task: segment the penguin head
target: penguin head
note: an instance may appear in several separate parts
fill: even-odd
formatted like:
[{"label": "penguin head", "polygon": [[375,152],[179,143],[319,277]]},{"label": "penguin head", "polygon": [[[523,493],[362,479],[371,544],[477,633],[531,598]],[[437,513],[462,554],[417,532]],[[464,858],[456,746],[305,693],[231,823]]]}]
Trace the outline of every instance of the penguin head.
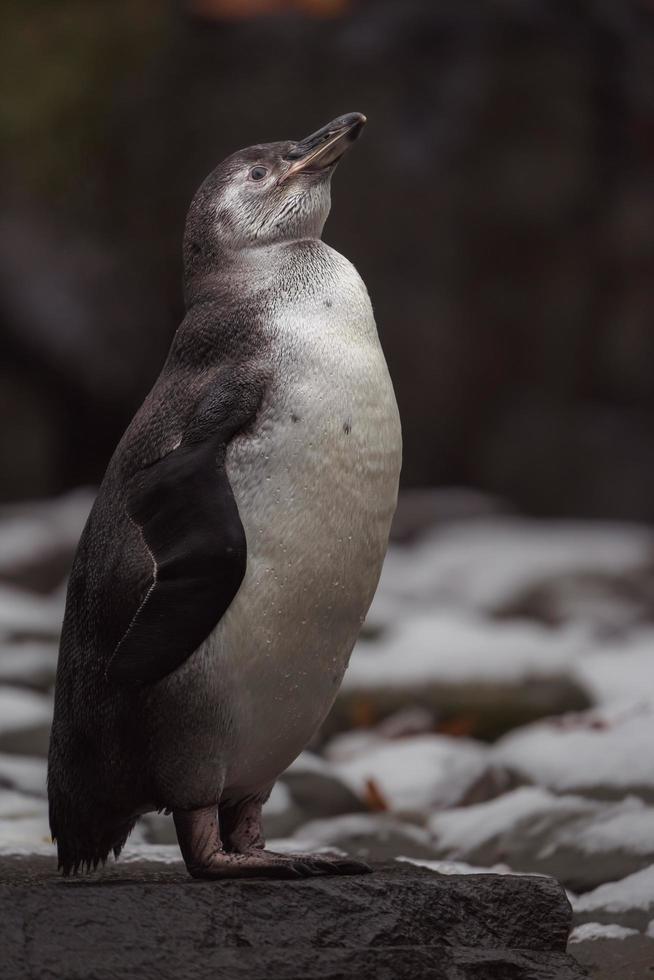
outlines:
[{"label": "penguin head", "polygon": [[367,119],[361,113],[351,113],[338,118],[303,140],[256,145],[237,152],[226,159],[209,175],[195,195],[188,214],[184,240],[184,256],[187,275],[197,268],[204,267],[228,253],[257,246],[320,236],[330,209],[330,178],[340,158],[359,135]]}]

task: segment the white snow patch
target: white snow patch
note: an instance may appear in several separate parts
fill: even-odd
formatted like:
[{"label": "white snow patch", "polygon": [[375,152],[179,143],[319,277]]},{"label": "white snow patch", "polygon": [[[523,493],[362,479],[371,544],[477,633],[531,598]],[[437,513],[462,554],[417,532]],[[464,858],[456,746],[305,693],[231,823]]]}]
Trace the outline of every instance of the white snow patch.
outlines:
[{"label": "white snow patch", "polygon": [[642,698],[644,691],[654,695],[654,628],[639,628],[616,644],[604,644],[586,656],[576,661],[573,667],[574,674],[581,686],[585,688],[594,702],[599,704],[612,703],[632,703]]},{"label": "white snow patch", "polygon": [[654,545],[654,534],[644,526],[608,522],[537,520],[500,517],[449,524],[428,534],[414,547],[407,549],[396,547],[389,550],[382,574],[380,588],[383,593],[403,597],[409,602],[437,602],[491,610],[501,607],[533,587],[564,574],[588,572],[615,575],[643,566],[649,561]]},{"label": "white snow patch", "polygon": [[492,755],[496,761],[515,770],[529,780],[549,787],[558,792],[592,790],[602,786],[626,792],[630,787],[654,787],[654,773],[651,753],[654,742],[654,710],[650,703],[638,705],[620,706],[620,711],[587,712],[577,716],[567,716],[561,720],[535,723],[507,735],[498,742]]},{"label": "white snow patch", "polygon": [[464,862],[414,858],[400,856],[395,859],[401,862],[409,863],[416,866],[424,867],[441,874],[451,875],[460,874],[496,874],[500,875],[515,874],[506,864],[496,864],[491,867],[482,867],[468,864]]},{"label": "white snow patch", "polygon": [[576,926],[571,932],[568,940],[570,944],[606,939],[616,939],[620,940],[632,935],[639,935],[638,930],[625,927],[618,924],[603,924],[595,922],[589,922]]},{"label": "white snow patch", "polygon": [[487,766],[487,750],[485,746],[468,739],[434,735],[420,735],[378,744],[334,765],[334,771],[358,795],[365,799],[367,782],[372,781],[392,811],[417,811],[454,805],[459,802],[467,790],[484,772]]},{"label": "white snow patch", "polygon": [[343,685],[346,690],[373,690],[380,687],[411,688],[431,682],[452,684],[520,681],[528,677],[538,678],[569,673],[571,662],[588,649],[588,631],[575,626],[554,630],[535,624],[520,621],[500,622],[479,618],[468,612],[437,611],[418,615],[399,624],[395,630],[376,642],[360,641],[355,648]]},{"label": "white snow patch", "polygon": [[555,813],[570,813],[575,816],[584,811],[593,812],[599,805],[577,796],[555,796],[543,788],[531,786],[519,788],[489,801],[474,805],[447,810],[432,816],[428,825],[430,830],[436,837],[439,848],[454,850],[470,850],[482,846],[502,834],[511,833],[519,823],[525,820],[534,820]]},{"label": "white snow patch", "polygon": [[654,908],[654,864],[649,866],[620,880],[600,885],[595,889],[582,895],[572,897],[573,910],[577,913],[595,912],[599,911],[618,914],[634,909],[647,911]]},{"label": "white snow patch", "polygon": [[[597,809],[591,820],[585,820],[581,825],[560,829],[556,835],[556,846],[572,846],[587,854],[602,854],[623,850],[631,854],[654,855],[654,808],[645,804],[642,800],[636,797],[627,797],[625,800],[610,806]],[[544,849],[543,856],[547,853],[548,848]],[[577,797],[568,797],[568,799],[580,799]]]}]

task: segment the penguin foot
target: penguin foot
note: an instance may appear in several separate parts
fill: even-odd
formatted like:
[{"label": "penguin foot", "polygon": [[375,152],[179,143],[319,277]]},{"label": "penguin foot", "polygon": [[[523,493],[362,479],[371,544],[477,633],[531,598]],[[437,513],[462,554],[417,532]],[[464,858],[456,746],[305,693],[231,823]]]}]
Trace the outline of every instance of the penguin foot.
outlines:
[{"label": "penguin foot", "polygon": [[198,879],[261,878],[297,879],[317,876],[366,874],[372,870],[366,863],[338,855],[301,853],[282,854],[265,850],[261,822],[261,799],[247,799],[234,806],[221,808],[222,837],[219,829],[217,808],[212,806],[186,811],[173,810],[173,816],[182,853],[189,875]]},{"label": "penguin foot", "polygon": [[279,854],[262,850],[244,854],[221,851],[213,853],[200,863],[188,863],[187,868],[190,875],[196,878],[207,879],[250,878],[255,877],[285,879],[296,879],[332,875],[350,875],[368,873],[372,870],[367,864],[347,858],[308,854]]}]

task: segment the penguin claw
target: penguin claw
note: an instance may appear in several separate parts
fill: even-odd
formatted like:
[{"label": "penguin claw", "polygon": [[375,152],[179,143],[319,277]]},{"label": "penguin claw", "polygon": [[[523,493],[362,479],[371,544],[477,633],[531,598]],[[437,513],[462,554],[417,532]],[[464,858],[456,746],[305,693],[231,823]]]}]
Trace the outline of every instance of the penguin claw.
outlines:
[{"label": "penguin claw", "polygon": [[343,875],[355,875],[372,873],[372,868],[367,863],[347,857],[296,853],[288,855],[275,855],[275,857],[288,860],[303,866],[306,876]]}]

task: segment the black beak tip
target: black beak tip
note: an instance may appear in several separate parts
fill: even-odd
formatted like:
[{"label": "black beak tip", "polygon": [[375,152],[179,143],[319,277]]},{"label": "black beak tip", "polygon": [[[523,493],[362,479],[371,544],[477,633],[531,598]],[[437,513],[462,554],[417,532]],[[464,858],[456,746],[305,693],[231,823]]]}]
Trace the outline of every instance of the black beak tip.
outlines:
[{"label": "black beak tip", "polygon": [[338,123],[344,128],[349,129],[351,139],[356,139],[360,134],[367,121],[367,117],[363,113],[357,112],[353,112],[345,115],[338,120]]}]

